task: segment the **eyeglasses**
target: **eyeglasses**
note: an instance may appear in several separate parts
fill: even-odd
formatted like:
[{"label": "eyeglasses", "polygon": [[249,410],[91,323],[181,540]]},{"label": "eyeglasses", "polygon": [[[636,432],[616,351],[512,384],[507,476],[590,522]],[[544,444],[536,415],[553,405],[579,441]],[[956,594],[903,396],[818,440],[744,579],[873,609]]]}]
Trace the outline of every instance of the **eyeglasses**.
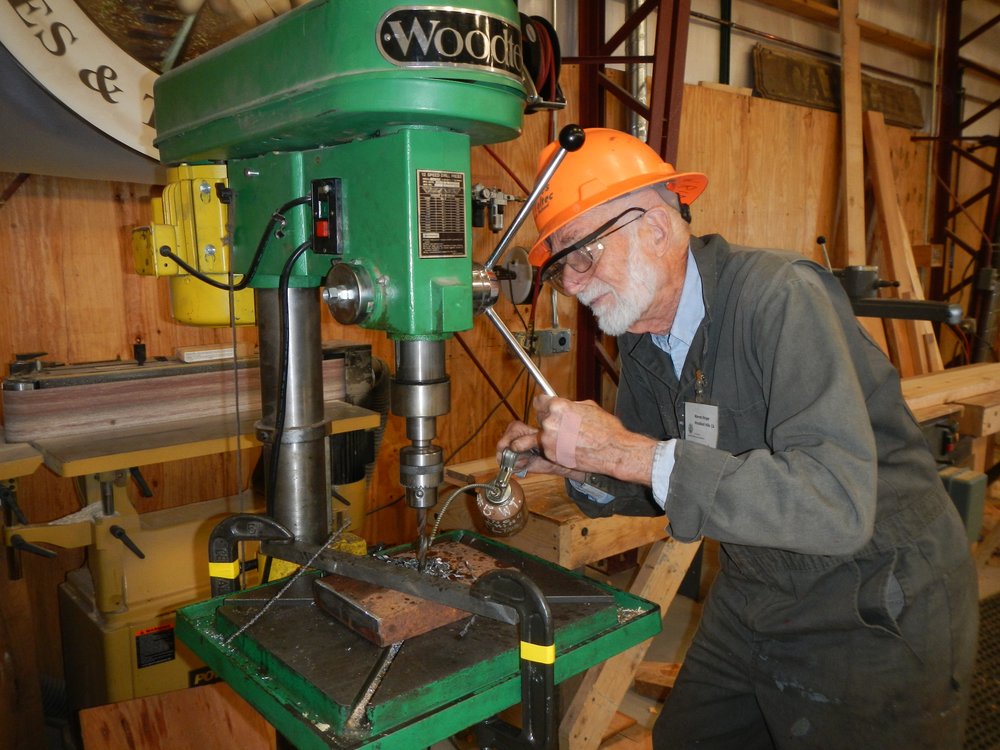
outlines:
[{"label": "eyeglasses", "polygon": [[[564,272],[567,267],[578,275],[577,282],[582,283],[587,279],[598,263],[605,246],[602,240],[638,220],[646,213],[647,209],[631,207],[601,225],[595,230],[576,242],[553,254],[543,265],[540,272],[540,277],[543,282],[550,282],[560,293],[567,294],[563,281]],[[636,214],[621,224],[615,226],[621,219],[632,214]]]}]

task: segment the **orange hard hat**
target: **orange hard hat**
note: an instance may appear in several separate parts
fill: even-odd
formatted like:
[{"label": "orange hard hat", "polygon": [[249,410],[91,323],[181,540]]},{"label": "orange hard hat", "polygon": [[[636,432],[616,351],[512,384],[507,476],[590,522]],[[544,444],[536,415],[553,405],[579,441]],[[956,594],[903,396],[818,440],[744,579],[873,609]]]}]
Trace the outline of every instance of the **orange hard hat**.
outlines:
[{"label": "orange hard hat", "polygon": [[[587,210],[643,187],[661,183],[677,194],[683,203],[690,204],[704,191],[708,179],[704,174],[693,172],[678,172],[645,143],[622,131],[604,128],[584,129],[585,139],[581,148],[568,153],[535,203],[533,213],[539,237],[529,254],[530,264],[540,267],[551,254],[546,241],[550,235]],[[559,142],[552,142],[544,149],[539,158],[539,176],[559,147]]]}]

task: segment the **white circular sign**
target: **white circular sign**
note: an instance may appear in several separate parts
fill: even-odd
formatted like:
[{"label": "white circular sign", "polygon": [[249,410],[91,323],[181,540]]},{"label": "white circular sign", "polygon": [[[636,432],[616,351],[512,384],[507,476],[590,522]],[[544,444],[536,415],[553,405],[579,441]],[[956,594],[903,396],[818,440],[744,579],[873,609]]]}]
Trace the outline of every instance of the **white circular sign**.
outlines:
[{"label": "white circular sign", "polygon": [[121,50],[72,0],[0,0],[0,41],[36,81],[77,114],[114,139],[134,150],[158,160],[158,151],[153,145],[155,130],[153,118],[153,86],[158,74]]}]

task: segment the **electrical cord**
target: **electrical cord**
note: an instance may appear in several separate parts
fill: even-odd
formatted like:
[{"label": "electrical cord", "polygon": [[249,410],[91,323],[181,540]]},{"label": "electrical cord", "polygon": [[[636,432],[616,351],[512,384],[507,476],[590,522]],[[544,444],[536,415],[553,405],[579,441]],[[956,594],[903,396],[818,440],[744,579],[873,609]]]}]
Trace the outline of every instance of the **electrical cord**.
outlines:
[{"label": "electrical cord", "polygon": [[189,264],[165,245],[159,248],[159,254],[175,263],[189,275],[217,289],[234,292],[243,290],[247,287],[255,275],[274,226],[280,223],[283,227],[286,222],[284,213],[296,206],[311,203],[311,197],[303,196],[287,202],[272,214],[263,232],[248,269],[238,284],[218,282]]}]

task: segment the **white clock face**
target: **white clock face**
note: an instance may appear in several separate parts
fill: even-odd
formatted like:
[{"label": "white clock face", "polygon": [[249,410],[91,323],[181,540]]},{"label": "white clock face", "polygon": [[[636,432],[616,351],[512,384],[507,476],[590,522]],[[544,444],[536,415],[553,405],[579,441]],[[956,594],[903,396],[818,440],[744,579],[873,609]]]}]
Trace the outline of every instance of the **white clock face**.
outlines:
[{"label": "white clock face", "polygon": [[49,93],[104,133],[137,152],[159,159],[153,141],[155,130],[153,119],[153,82],[164,69],[192,58],[245,31],[247,27],[231,16],[217,15],[208,5],[187,16],[173,0],[146,2],[127,0],[0,0],[0,42]]}]

